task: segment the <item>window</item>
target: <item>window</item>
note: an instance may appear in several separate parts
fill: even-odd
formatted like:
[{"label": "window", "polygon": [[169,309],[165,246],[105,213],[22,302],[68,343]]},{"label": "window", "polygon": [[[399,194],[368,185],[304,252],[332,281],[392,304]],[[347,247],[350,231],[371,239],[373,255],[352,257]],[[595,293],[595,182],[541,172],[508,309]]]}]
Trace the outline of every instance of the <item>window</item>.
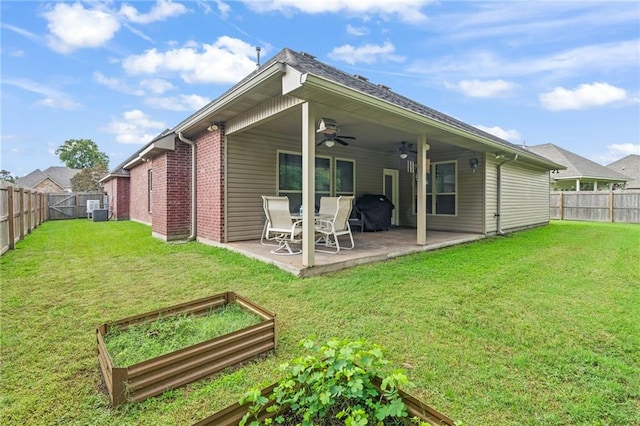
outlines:
[{"label": "window", "polygon": [[[335,159],[335,177],[331,157],[316,156],[315,165],[315,179],[316,205],[318,205],[321,197],[334,195],[355,195],[355,162],[351,160]],[[278,194],[282,196],[288,196],[290,201],[290,208],[296,212],[302,201],[302,157],[299,153],[278,152]]]},{"label": "window", "polygon": [[428,176],[427,183],[427,213],[439,215],[456,215],[456,185],[457,181],[456,170],[456,161],[449,162],[433,163],[431,167],[431,172]]},{"label": "window", "polygon": [[346,196],[355,195],[355,161],[346,159],[335,159],[335,195],[338,196],[344,195]]},{"label": "window", "polygon": [[[456,191],[457,183],[457,161],[448,162],[432,163],[430,171],[427,175],[426,202],[427,214],[444,215],[457,215],[457,195]],[[414,200],[417,200],[417,182],[414,178]],[[417,206],[414,211],[417,212]]]},{"label": "window", "polygon": [[153,174],[152,169],[149,169],[148,172],[148,212],[151,213],[152,211],[152,201],[153,181]]}]

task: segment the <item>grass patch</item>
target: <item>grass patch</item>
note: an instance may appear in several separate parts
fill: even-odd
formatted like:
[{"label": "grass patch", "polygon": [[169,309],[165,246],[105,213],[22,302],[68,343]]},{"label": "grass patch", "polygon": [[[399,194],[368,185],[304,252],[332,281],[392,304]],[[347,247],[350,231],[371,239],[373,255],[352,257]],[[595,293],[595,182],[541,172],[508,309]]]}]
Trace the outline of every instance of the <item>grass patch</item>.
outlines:
[{"label": "grass patch", "polygon": [[[282,362],[301,356],[297,342],[315,333],[318,341],[362,338],[382,346],[393,365],[411,364],[406,374],[416,387],[404,390],[448,416],[471,425],[627,425],[640,423],[640,225],[573,222],[554,222],[549,226],[432,252],[422,253],[301,280],[275,268],[229,251],[196,243],[168,244],[151,237],[150,227],[134,222],[92,222],[84,220],[47,221],[0,258],[1,282],[0,305],[0,424],[133,425],[189,425],[237,401],[252,386],[272,383],[279,378],[273,372]],[[110,408],[97,364],[95,327],[113,318],[122,318],[231,290],[278,314],[278,350],[272,355],[139,403]]]},{"label": "grass patch", "polygon": [[126,367],[212,339],[250,326],[261,322],[261,317],[233,303],[210,311],[204,315],[187,315],[183,314],[169,317],[160,317],[156,320],[148,323],[131,325],[125,329],[111,327],[105,337],[105,345],[115,366]]}]

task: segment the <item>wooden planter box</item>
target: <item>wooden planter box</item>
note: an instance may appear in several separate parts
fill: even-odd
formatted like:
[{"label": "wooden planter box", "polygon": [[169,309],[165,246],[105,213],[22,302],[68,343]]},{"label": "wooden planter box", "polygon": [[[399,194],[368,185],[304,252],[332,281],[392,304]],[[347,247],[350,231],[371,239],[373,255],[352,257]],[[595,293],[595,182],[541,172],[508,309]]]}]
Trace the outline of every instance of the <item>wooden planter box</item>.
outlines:
[{"label": "wooden planter box", "polygon": [[[445,415],[440,413],[434,409],[399,389],[400,396],[407,407],[408,414],[408,418],[418,417],[421,420],[429,423],[433,425],[441,425],[454,426],[454,421]],[[237,426],[239,422],[247,412],[247,410],[251,403],[242,404],[236,403],[194,424],[193,426]],[[261,422],[268,418],[275,418],[280,412],[268,413],[264,409],[259,417]],[[277,382],[260,391],[262,395],[267,397],[277,385]],[[381,379],[375,378],[374,383],[378,389],[381,384]]]},{"label": "wooden planter box", "polygon": [[[276,348],[276,319],[274,314],[233,292],[227,292],[213,296],[101,325],[96,331],[99,366],[111,399],[113,406],[128,402],[136,402],[195,381],[225,368]],[[104,343],[104,337],[113,326],[123,330],[131,325],[152,322],[158,318],[186,314],[205,315],[213,308],[226,305],[234,302],[261,317],[263,321],[246,328],[136,364],[126,367],[115,367]]]}]

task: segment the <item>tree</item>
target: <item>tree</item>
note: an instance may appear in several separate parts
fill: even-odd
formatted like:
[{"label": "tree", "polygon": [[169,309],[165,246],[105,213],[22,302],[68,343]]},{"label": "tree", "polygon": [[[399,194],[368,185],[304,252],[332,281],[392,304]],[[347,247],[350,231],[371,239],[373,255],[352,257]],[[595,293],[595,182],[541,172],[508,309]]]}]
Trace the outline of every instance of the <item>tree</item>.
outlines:
[{"label": "tree", "polygon": [[8,182],[15,183],[17,179],[17,177],[12,176],[11,172],[8,171],[4,169],[0,170],[0,180],[3,180]]},{"label": "tree", "polygon": [[75,169],[84,169],[91,168],[98,165],[104,165],[106,169],[109,160],[107,155],[99,150],[97,144],[90,139],[69,139],[54,152],[67,167]]},{"label": "tree", "polygon": [[101,186],[99,182],[100,179],[108,173],[107,164],[98,164],[89,168],[85,168],[81,170],[75,176],[71,178],[72,192],[97,192],[101,191]]}]

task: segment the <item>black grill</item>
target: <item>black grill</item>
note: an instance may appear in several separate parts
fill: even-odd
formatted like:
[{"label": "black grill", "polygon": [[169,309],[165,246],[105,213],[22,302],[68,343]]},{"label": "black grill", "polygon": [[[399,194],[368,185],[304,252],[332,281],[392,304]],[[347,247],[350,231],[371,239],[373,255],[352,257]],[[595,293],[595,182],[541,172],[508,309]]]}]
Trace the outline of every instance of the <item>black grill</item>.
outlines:
[{"label": "black grill", "polygon": [[364,231],[385,231],[391,229],[391,218],[394,207],[393,203],[384,195],[370,194],[365,194],[356,200],[355,207],[362,220]]}]

